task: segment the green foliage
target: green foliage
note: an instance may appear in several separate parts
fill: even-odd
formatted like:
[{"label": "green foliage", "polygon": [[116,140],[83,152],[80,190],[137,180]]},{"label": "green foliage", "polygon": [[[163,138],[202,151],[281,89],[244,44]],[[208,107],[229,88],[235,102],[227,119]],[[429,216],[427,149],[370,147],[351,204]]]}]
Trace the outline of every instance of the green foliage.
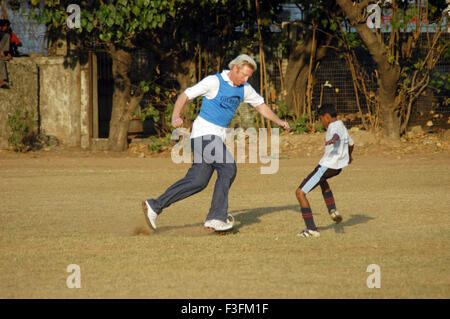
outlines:
[{"label": "green foliage", "polygon": [[295,113],[292,111],[290,111],[288,107],[284,101],[280,101],[279,105],[278,106],[277,114],[279,118],[293,118],[295,117]]},{"label": "green foliage", "polygon": [[433,77],[430,82],[430,86],[434,88],[435,89],[437,93],[441,93],[443,91],[450,91],[450,75],[447,73],[433,72]]},{"label": "green foliage", "polygon": [[[296,134],[300,134],[311,131],[312,129],[309,119],[308,114],[302,114],[297,118],[294,112],[289,110],[287,106],[283,103],[281,103],[278,109],[277,115],[282,119],[290,119],[288,121],[291,128],[291,132],[293,132]],[[320,121],[317,121],[313,124],[315,132],[321,132],[325,131],[325,129]],[[311,115],[313,119],[317,113],[313,111]]]},{"label": "green foliage", "polygon": [[144,121],[146,119],[152,119],[154,122],[155,123],[159,122],[160,118],[160,111],[156,109],[153,105],[154,104],[149,103],[147,107],[143,109],[142,114],[141,112],[142,121]]},{"label": "green foliage", "polygon": [[314,123],[314,131],[317,132],[324,132],[326,130],[321,121],[319,120]]},{"label": "green foliage", "polygon": [[[116,0],[112,1],[104,1],[85,3],[81,4],[81,27],[73,30],[86,38],[87,34],[96,36],[100,41],[126,44],[127,40],[134,38],[137,34],[144,31],[163,27],[168,18],[175,16],[175,6],[174,1],[160,0],[156,1],[146,0]],[[58,29],[65,26],[69,14],[65,11],[71,1],[46,1],[46,5],[44,11],[31,11],[31,17],[41,23],[45,24],[49,30]],[[36,0],[32,0],[31,3],[36,6],[40,2]]]},{"label": "green foliage", "polygon": [[[57,33],[63,30],[71,34],[71,39],[78,40],[81,45],[89,46],[92,38],[101,44],[107,44],[106,48],[126,46],[128,49],[136,46],[152,52],[152,62],[159,63],[165,68],[163,76],[139,83],[139,90],[147,95],[150,100],[142,112],[136,112],[142,119],[152,118],[159,136],[171,131],[170,119],[174,101],[174,83],[179,73],[186,73],[185,62],[198,60],[198,49],[209,58],[208,68],[215,72],[217,68],[215,57],[220,57],[220,68],[235,54],[250,52],[257,52],[258,37],[256,19],[255,1],[227,0],[154,0],[111,0],[82,2],[81,6],[81,28],[69,30],[66,26],[66,20],[69,14],[65,10],[69,4],[81,2],[70,0],[46,1],[45,11],[34,13],[34,19],[45,24],[50,32]],[[280,1],[259,0],[261,16],[262,33],[265,40],[273,46],[273,52],[280,50],[282,39],[269,30],[277,20],[277,14],[280,9]],[[193,101],[187,110],[186,125],[198,114],[199,103]],[[171,88],[169,92],[170,96],[165,95],[167,87]],[[197,69],[191,77],[197,76]],[[39,1],[33,1],[36,6]]]},{"label": "green foliage", "polygon": [[308,123],[308,116],[305,114],[301,115],[295,120],[289,122],[291,129],[291,131],[295,133],[296,134],[301,134],[306,132],[310,130],[311,127],[310,126]]},{"label": "green foliage", "polygon": [[362,42],[361,39],[357,33],[351,32],[342,31],[342,37],[338,39],[338,46],[342,48],[346,45],[353,49],[357,48],[362,46]]},{"label": "green foliage", "polygon": [[151,137],[151,141],[152,141],[148,146],[148,150],[154,152],[161,152],[163,149],[163,147],[169,146],[173,144],[175,142],[171,140],[171,135],[172,134],[168,133],[163,137],[154,137],[156,136]]},{"label": "green foliage", "polygon": [[30,149],[35,139],[34,126],[35,128],[34,117],[34,111],[30,112],[26,111],[16,110],[13,115],[8,115],[8,125],[10,129],[9,144],[13,147],[15,151],[21,151],[19,152],[27,151]]},{"label": "green foliage", "polygon": [[411,8],[402,9],[398,9],[391,21],[392,26],[396,29],[405,29],[410,22],[417,18],[418,12],[416,8],[414,7],[409,7]]}]

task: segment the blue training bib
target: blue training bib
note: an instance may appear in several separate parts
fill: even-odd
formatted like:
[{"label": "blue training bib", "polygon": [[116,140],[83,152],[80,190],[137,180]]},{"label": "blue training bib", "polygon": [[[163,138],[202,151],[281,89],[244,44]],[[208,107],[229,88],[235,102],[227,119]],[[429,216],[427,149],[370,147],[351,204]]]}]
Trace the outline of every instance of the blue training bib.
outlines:
[{"label": "blue training bib", "polygon": [[220,82],[218,94],[212,99],[203,98],[199,116],[212,123],[222,127],[227,127],[231,121],[237,108],[244,98],[244,84],[237,87],[233,87],[224,80],[220,74],[216,74]]}]

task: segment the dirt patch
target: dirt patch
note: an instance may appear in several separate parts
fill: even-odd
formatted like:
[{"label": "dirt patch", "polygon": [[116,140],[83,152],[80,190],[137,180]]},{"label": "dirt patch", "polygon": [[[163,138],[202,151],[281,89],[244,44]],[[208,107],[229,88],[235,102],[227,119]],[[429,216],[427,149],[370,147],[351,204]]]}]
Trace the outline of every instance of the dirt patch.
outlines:
[{"label": "dirt patch", "polygon": [[[445,130],[433,134],[427,133],[416,127],[403,136],[400,140],[394,140],[384,137],[380,134],[375,134],[367,131],[350,129],[349,132],[355,143],[355,156],[370,155],[390,155],[399,158],[410,155],[447,154],[450,152],[450,130]],[[85,150],[78,148],[59,146],[50,146],[38,151],[34,151],[25,153],[19,153],[9,150],[0,150],[0,158],[47,158],[58,157],[65,158],[76,157],[99,158],[167,158],[171,156],[172,147],[168,146],[163,146],[160,150],[156,151],[149,150],[147,145],[132,143],[126,152],[95,151]],[[323,155],[324,147],[325,133],[301,134],[296,134],[285,132],[280,133],[280,156],[300,158],[317,157]]]},{"label": "dirt patch", "polygon": [[[386,138],[381,135],[361,130],[350,130],[349,133],[355,143],[355,156],[362,155],[393,155],[401,157],[405,155],[420,155],[434,153],[448,153],[450,150],[450,134],[445,132],[438,134],[428,134],[423,132],[414,133],[397,140]],[[317,133],[313,134],[307,134],[297,135],[285,134],[281,135],[280,140],[281,152],[285,155],[295,157],[302,157],[319,156],[323,154],[324,147],[325,133]]]}]

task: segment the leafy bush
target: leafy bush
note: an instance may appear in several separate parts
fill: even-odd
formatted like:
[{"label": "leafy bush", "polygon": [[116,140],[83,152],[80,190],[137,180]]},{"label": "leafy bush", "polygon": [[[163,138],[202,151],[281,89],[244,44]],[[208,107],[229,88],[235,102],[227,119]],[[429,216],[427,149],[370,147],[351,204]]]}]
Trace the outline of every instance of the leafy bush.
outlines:
[{"label": "leafy bush", "polygon": [[148,145],[148,150],[154,152],[161,152],[163,147],[165,146],[169,146],[173,144],[173,142],[171,138],[171,133],[167,133],[164,137],[154,137],[156,136],[151,137],[151,144]]},{"label": "leafy bush", "polygon": [[304,115],[300,115],[297,119],[293,121],[289,121],[290,127],[291,127],[291,131],[295,133],[296,134],[301,134],[306,132],[310,130],[310,126],[308,122],[307,124],[308,118],[308,117],[305,113]]},{"label": "leafy bush", "polygon": [[34,111],[30,112],[26,111],[16,110],[13,115],[8,115],[8,125],[10,129],[9,144],[13,147],[15,151],[25,152],[31,149],[37,141],[37,136],[34,130],[35,123],[34,122]]},{"label": "leafy bush", "polygon": [[[283,104],[280,104],[277,114],[281,119],[292,119],[288,121],[292,131],[296,134],[300,134],[311,131],[312,127],[310,123],[309,124],[309,119],[307,114],[302,114],[297,118],[293,111],[289,111],[287,105]],[[316,121],[314,124],[314,132],[321,132],[325,131],[325,129],[320,121]],[[312,111],[311,117],[315,119],[316,112]]]}]

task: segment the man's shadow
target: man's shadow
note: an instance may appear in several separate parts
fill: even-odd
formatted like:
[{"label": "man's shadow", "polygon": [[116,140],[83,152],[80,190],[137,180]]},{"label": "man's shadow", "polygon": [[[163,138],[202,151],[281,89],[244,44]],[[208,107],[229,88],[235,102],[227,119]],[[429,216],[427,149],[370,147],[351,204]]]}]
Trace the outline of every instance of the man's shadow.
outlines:
[{"label": "man's shadow", "polygon": [[[256,209],[242,209],[229,212],[234,216],[235,222],[235,226],[232,233],[237,233],[243,227],[262,222],[261,221],[261,217],[268,214],[291,210],[297,211],[301,218],[301,213],[298,205],[292,205],[288,206],[268,207],[254,208]],[[338,224],[333,223],[327,226],[322,227],[318,227],[319,230],[327,230],[332,228],[337,233],[345,233],[344,227],[349,227],[365,223],[376,218],[360,214],[350,214],[348,219],[344,214],[344,221]]]}]

